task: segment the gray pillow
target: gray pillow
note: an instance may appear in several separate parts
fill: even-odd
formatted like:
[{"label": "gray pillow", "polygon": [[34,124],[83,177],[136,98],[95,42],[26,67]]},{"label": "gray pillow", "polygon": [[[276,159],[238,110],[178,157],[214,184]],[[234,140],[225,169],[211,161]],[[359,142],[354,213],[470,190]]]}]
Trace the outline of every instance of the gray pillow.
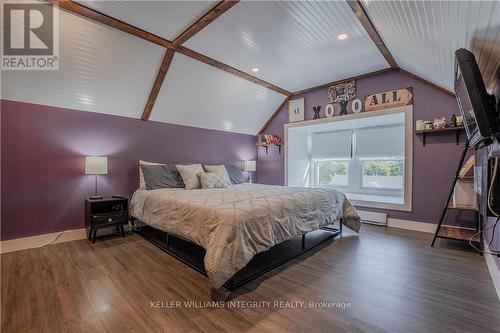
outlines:
[{"label": "gray pillow", "polygon": [[177,169],[174,165],[140,165],[143,174],[147,189],[150,190],[164,188],[181,188],[185,187],[182,178],[179,173]]},{"label": "gray pillow", "polygon": [[240,184],[245,182],[245,180],[242,172],[240,168],[234,165],[232,165],[226,164],[225,167],[230,179],[232,184]]}]

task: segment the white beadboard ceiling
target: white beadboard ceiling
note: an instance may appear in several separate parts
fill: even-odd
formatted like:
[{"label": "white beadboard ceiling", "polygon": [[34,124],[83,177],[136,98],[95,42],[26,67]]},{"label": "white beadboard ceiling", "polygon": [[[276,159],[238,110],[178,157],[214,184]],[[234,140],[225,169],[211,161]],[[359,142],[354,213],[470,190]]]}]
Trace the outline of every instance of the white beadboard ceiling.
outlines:
[{"label": "white beadboard ceiling", "polygon": [[112,29],[63,11],[59,11],[59,70],[49,71],[2,71],[1,97],[6,99],[122,116],[140,118],[145,104],[164,53],[164,48],[117,30]]},{"label": "white beadboard ceiling", "polygon": [[150,120],[204,128],[250,134],[254,135],[266,121],[285,98],[285,96],[268,89],[185,56],[176,52],[151,114]]},{"label": "white beadboard ceiling", "polygon": [[125,1],[77,1],[78,3],[102,13],[169,40],[173,40],[205,14],[219,2],[217,1],[151,1],[147,0],[137,1]]},{"label": "white beadboard ceiling", "polygon": [[500,2],[496,1],[370,1],[364,0],[363,4],[368,14],[385,43],[400,67],[441,86],[453,92],[454,51],[459,48],[466,48],[473,51],[484,75],[486,84],[491,87],[498,78],[500,62]]},{"label": "white beadboard ceiling", "polygon": [[[294,91],[390,67],[387,63],[350,8],[346,1],[308,2],[300,2],[242,1],[232,8],[192,38],[186,42],[185,46],[290,91]],[[347,33],[349,38],[340,42],[336,37],[341,33]],[[250,70],[255,66],[261,70],[256,74]]]}]

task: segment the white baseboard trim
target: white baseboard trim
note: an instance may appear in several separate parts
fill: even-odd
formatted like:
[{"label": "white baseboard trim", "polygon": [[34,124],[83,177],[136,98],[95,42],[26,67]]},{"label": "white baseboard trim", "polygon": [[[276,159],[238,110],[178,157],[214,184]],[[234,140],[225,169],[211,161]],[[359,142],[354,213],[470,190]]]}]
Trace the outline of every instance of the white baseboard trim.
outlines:
[{"label": "white baseboard trim", "polygon": [[388,218],[388,227],[392,227],[397,228],[410,230],[431,233],[435,233],[437,226],[437,224],[436,224],[406,220],[392,218]]},{"label": "white baseboard trim", "polygon": [[500,269],[496,263],[494,258],[493,255],[489,254],[484,254],[484,257],[491,277],[499,300],[500,302]]},{"label": "white baseboard trim", "polygon": [[87,238],[86,231],[83,227],[82,229],[67,230],[65,231],[34,236],[14,239],[0,242],[0,253],[5,253],[40,247],[45,245],[54,244],[71,241],[83,239]]}]

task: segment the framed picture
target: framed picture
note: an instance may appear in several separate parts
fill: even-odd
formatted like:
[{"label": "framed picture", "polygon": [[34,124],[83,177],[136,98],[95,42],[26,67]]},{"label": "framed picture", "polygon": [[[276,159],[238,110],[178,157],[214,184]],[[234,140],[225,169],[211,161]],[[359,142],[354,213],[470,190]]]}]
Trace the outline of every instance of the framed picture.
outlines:
[{"label": "framed picture", "polygon": [[344,83],[335,84],[329,87],[328,92],[328,103],[339,103],[348,101],[356,98],[356,80],[352,80]]},{"label": "framed picture", "polygon": [[288,105],[289,115],[289,122],[305,121],[305,113],[304,98],[301,98],[293,100],[289,101],[289,107]]}]

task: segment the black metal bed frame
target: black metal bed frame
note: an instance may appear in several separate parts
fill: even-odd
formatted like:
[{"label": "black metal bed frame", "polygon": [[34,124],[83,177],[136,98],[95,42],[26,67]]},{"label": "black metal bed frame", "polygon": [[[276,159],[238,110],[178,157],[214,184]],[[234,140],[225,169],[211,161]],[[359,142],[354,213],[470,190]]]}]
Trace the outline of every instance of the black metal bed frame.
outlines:
[{"label": "black metal bed frame", "polygon": [[[330,225],[324,227],[287,240],[274,246],[268,250],[257,254],[244,268],[239,271],[229,280],[224,285],[225,288],[231,291],[282,265],[321,244],[326,241],[342,235],[342,222],[340,219],[338,226]],[[138,220],[133,222],[135,232],[160,249],[203,275],[207,276],[204,264],[205,249],[198,245],[188,240],[141,223],[142,227],[137,225]]]}]

